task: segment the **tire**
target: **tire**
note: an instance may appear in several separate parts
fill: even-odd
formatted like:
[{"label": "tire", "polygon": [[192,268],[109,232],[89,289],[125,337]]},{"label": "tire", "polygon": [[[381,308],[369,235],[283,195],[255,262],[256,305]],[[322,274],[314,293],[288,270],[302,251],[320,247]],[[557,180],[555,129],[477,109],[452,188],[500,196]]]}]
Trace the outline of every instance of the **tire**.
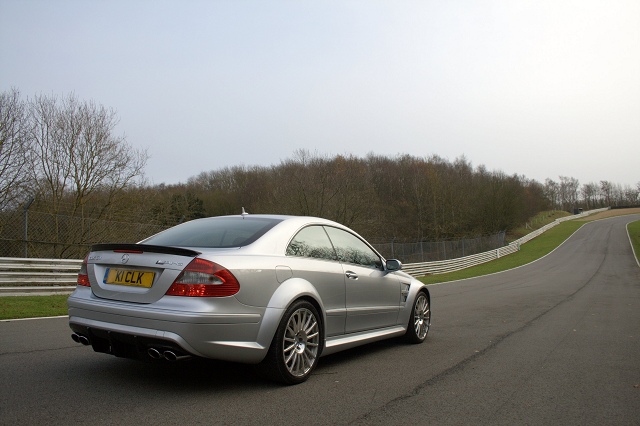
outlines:
[{"label": "tire", "polygon": [[425,291],[420,291],[416,296],[413,304],[411,313],[405,336],[406,341],[417,344],[424,342],[427,336],[430,326],[431,315],[430,308],[429,298]]},{"label": "tire", "polygon": [[306,381],[316,367],[320,353],[322,338],[322,325],[316,308],[310,303],[304,300],[300,300],[293,303],[286,311],[278,327],[268,352],[260,367],[263,374],[270,379],[289,385],[298,384]]}]

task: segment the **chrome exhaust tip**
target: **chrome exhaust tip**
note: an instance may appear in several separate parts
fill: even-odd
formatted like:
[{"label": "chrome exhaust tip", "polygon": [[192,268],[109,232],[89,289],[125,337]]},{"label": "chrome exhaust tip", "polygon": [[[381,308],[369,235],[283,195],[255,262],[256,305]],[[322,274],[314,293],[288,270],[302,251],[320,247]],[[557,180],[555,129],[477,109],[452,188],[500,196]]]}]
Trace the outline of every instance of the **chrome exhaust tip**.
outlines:
[{"label": "chrome exhaust tip", "polygon": [[157,349],[153,348],[149,348],[147,352],[150,357],[154,359],[158,360],[162,358],[162,355]]},{"label": "chrome exhaust tip", "polygon": [[178,356],[172,351],[164,351],[162,355],[163,355],[166,360],[171,361],[176,361],[185,360],[191,358],[191,356],[189,355]]},{"label": "chrome exhaust tip", "polygon": [[90,341],[88,337],[74,333],[71,336],[72,340],[77,343],[79,343],[86,346],[90,344]]}]

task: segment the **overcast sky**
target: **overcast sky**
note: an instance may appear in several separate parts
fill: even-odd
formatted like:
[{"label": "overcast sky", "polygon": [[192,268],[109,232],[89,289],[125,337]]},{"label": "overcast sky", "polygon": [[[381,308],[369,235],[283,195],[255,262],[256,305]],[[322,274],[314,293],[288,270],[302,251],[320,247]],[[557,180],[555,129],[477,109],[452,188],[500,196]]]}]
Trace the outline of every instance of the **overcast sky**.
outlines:
[{"label": "overcast sky", "polygon": [[24,98],[39,94],[74,95],[116,109],[120,120],[117,130],[133,147],[148,148],[151,157],[145,172],[151,184],[186,182],[190,176],[228,166],[275,165],[303,148],[321,155],[352,154],[439,156],[451,160],[463,155],[474,165],[539,180],[569,175],[584,183],[606,180],[630,186],[640,181],[640,0],[534,0],[313,1],[309,0],[113,1],[0,0],[0,91],[18,87]]}]

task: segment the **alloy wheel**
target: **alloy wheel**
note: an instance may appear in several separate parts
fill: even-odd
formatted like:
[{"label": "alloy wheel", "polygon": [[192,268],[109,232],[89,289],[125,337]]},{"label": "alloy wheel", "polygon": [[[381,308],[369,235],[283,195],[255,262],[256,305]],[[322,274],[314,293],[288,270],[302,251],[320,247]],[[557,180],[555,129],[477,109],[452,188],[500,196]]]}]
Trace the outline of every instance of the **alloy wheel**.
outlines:
[{"label": "alloy wheel", "polygon": [[284,334],[283,347],[284,362],[290,374],[297,377],[303,377],[310,372],[314,365],[317,358],[320,340],[320,335],[318,321],[313,312],[306,308],[299,308],[289,317]]},{"label": "alloy wheel", "polygon": [[415,303],[414,312],[414,328],[416,336],[421,340],[425,339],[429,329],[430,325],[430,309],[428,299],[424,293],[420,293]]}]

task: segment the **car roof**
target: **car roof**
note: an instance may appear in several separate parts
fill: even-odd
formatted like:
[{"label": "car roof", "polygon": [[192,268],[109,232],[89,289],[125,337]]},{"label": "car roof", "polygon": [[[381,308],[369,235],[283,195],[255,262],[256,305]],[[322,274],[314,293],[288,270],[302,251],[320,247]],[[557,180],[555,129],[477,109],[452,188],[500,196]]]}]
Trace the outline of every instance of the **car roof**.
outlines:
[{"label": "car roof", "polygon": [[232,215],[208,217],[202,219],[234,218],[257,218],[272,219],[291,222],[292,223],[319,223],[337,226],[337,227],[349,229],[348,227],[337,222],[318,217],[308,216],[280,215],[276,214],[242,214],[240,215]]}]

